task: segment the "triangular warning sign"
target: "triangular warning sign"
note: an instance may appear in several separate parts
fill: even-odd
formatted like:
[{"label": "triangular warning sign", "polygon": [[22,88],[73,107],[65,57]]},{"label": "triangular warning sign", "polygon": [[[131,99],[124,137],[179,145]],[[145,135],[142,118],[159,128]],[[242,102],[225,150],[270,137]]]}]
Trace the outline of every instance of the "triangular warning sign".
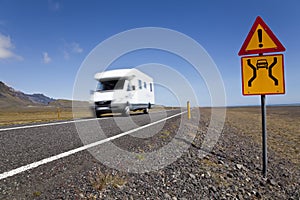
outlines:
[{"label": "triangular warning sign", "polygon": [[285,51],[285,48],[262,19],[262,18],[258,16],[255,21],[242,46],[238,54],[239,55],[257,54],[271,52],[278,52]]}]

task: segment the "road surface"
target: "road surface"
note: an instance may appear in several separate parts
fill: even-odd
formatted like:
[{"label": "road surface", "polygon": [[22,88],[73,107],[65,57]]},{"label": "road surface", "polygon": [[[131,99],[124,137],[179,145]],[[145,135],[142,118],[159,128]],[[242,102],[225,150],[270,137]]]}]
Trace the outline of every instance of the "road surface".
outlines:
[{"label": "road surface", "polygon": [[[68,178],[76,175],[89,168],[99,162],[87,151],[89,143],[94,146],[102,144],[97,142],[102,141],[108,138],[118,137],[119,143],[126,148],[126,137],[117,135],[133,130],[131,134],[135,134],[135,130],[148,124],[154,123],[140,131],[142,133],[146,133],[155,130],[155,127],[163,128],[165,120],[162,119],[175,116],[176,118],[180,118],[180,110],[171,110],[173,111],[151,113],[151,115],[131,115],[131,118],[121,117],[109,117],[98,119],[77,120],[77,128],[76,128],[74,121],[68,122],[63,122],[17,127],[6,127],[0,129],[0,158],[1,162],[0,166],[0,199],[8,199],[12,198],[21,199],[31,198],[36,191],[43,191],[46,189],[55,188],[64,182]],[[105,135],[95,134],[91,137],[86,138],[78,133],[77,129],[81,130],[84,126],[86,130],[93,132],[98,130],[92,130],[95,123],[99,124]]]}]

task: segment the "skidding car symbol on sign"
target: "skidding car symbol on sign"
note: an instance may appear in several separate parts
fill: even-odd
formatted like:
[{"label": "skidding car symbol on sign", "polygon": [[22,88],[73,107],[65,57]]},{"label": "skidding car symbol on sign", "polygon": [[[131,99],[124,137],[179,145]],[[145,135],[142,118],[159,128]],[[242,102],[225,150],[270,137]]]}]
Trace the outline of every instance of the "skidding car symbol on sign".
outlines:
[{"label": "skidding car symbol on sign", "polygon": [[275,54],[277,55],[255,56],[250,56],[241,58],[242,64],[242,74],[243,94],[246,95],[267,94],[282,94],[285,92],[284,81],[283,58],[283,54]]},{"label": "skidding car symbol on sign", "polygon": [[257,70],[261,69],[259,68],[264,68],[268,70],[268,74],[269,78],[271,78],[274,82],[275,86],[279,85],[278,84],[278,80],[275,76],[274,78],[272,71],[274,66],[276,65],[277,61],[277,57],[274,57],[273,60],[272,64],[269,66],[268,67],[268,63],[267,59],[258,59],[256,62],[256,67],[252,65],[251,60],[252,59],[247,59],[247,63],[249,67],[253,70],[253,74],[252,78],[248,81],[248,86],[251,87],[252,87],[252,82],[256,79],[257,75],[256,69]]}]

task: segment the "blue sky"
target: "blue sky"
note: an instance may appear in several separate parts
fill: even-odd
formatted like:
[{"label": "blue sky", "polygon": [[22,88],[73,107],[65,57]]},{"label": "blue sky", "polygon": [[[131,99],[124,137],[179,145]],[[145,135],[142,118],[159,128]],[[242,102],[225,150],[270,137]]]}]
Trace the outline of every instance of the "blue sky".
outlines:
[{"label": "blue sky", "polygon": [[[216,64],[224,82],[228,105],[237,105],[260,104],[260,96],[243,96],[241,88],[241,73],[240,58],[237,54],[249,31],[256,17],[260,15],[285,47],[285,69],[286,95],[268,95],[267,100],[268,104],[300,103],[299,82],[300,67],[298,59],[300,55],[300,2],[296,0],[286,1],[273,0],[237,1],[140,1],[85,1],[31,0],[24,1],[8,0],[0,0],[0,80],[17,89],[29,93],[43,93],[49,97],[72,99],[73,87],[79,69],[84,60],[97,45],[113,35],[131,29],[145,27],[159,27],[171,29],[182,33],[194,39],[206,50]],[[153,62],[167,65],[182,73],[194,87],[201,105],[210,105],[209,95],[201,77],[197,81],[189,64],[177,57],[168,53],[154,50],[147,50],[122,56],[112,64],[111,68],[133,67],[145,63]],[[163,90],[157,89],[157,103],[166,104],[175,104],[174,101],[167,102],[168,96]]]}]

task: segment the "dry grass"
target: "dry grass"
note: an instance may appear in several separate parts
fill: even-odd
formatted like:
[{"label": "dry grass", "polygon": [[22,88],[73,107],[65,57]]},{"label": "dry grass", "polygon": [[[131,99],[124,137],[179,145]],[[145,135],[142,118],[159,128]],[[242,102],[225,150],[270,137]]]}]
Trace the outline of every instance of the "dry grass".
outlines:
[{"label": "dry grass", "polygon": [[36,197],[40,197],[42,193],[39,191],[35,191],[34,193],[33,191],[33,196]]},{"label": "dry grass", "polygon": [[97,169],[96,174],[91,175],[89,178],[91,184],[95,190],[97,190],[101,191],[106,189],[107,187],[111,186],[117,188],[121,187],[127,183],[127,180],[123,177],[122,177],[117,174],[112,174],[108,173],[106,174],[102,173],[100,169]]},{"label": "dry grass", "polygon": [[144,160],[145,158],[144,154],[140,154],[142,153],[138,154],[137,153],[136,158],[138,160]]},{"label": "dry grass", "polygon": [[161,133],[160,138],[165,139],[169,137],[171,133],[171,132],[167,130],[163,130]]},{"label": "dry grass", "polygon": [[73,114],[74,114],[74,118],[81,118],[90,117],[92,116],[90,112],[88,110],[84,110],[76,112],[75,114],[72,112],[72,108],[59,108],[59,109],[55,107],[27,107],[29,108],[24,108],[17,110],[2,110],[0,113],[0,126],[10,125],[25,124],[30,123],[45,122],[61,120],[69,120],[73,119]]}]

